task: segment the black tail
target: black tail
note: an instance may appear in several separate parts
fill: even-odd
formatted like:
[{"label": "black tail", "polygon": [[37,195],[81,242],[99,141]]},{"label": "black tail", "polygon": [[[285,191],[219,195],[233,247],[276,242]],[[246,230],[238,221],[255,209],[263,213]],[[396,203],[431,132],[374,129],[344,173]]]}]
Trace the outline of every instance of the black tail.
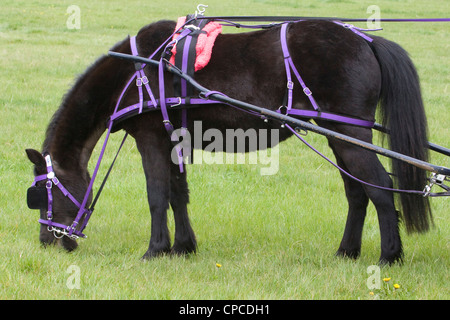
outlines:
[{"label": "black tail", "polygon": [[[372,36],[374,40],[372,44],[372,49],[378,60],[381,69],[382,79],[382,86],[380,95],[381,111],[383,125],[390,129],[390,148],[394,151],[422,160],[427,161],[428,156],[427,141],[427,125],[418,76],[415,68],[406,51],[397,44],[383,38]],[[424,232],[428,230],[432,219],[431,209],[428,199],[420,195],[414,195],[401,193],[402,214],[407,232]],[[426,171],[400,161],[393,160],[393,169],[399,189],[422,190],[426,183]]]}]

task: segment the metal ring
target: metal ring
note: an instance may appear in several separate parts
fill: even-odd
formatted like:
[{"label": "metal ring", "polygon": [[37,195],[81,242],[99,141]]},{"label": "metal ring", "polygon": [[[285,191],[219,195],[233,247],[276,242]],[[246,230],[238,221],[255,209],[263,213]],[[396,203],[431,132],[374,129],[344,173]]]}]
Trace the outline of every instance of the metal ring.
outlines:
[{"label": "metal ring", "polygon": [[[60,239],[64,237],[64,233],[63,235],[60,231],[54,230],[53,233],[54,237],[58,239]],[[62,236],[58,236],[57,233],[60,233],[61,235]]]}]

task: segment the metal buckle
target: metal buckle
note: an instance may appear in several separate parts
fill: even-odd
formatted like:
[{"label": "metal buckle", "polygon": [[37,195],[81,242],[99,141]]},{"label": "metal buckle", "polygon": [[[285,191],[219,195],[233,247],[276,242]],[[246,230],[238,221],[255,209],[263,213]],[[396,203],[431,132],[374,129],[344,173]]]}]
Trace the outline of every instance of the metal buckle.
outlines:
[{"label": "metal buckle", "polygon": [[173,127],[173,126],[170,120],[163,120],[163,123],[165,126],[168,125],[172,127]]},{"label": "metal buckle", "polygon": [[354,25],[346,23],[345,22],[342,26],[345,28],[350,29],[354,28]]},{"label": "metal buckle", "polygon": [[196,31],[200,30],[200,28],[194,25],[190,24],[191,25],[187,25],[183,28],[191,30],[192,31]]},{"label": "metal buckle", "polygon": [[287,86],[287,87],[289,90],[293,90],[294,86],[294,83],[292,81],[288,81]]},{"label": "metal buckle", "polygon": [[182,101],[181,97],[177,97],[178,101],[178,102],[170,106],[171,108],[181,105]]},{"label": "metal buckle", "polygon": [[143,86],[141,85],[145,85],[149,83],[149,81],[147,77],[148,76],[144,76],[140,78],[137,78],[136,81],[136,86],[141,87]]},{"label": "metal buckle", "polygon": [[307,87],[306,86],[303,90],[303,92],[304,92],[307,97],[308,95],[308,97],[312,95],[312,94],[311,90]]}]

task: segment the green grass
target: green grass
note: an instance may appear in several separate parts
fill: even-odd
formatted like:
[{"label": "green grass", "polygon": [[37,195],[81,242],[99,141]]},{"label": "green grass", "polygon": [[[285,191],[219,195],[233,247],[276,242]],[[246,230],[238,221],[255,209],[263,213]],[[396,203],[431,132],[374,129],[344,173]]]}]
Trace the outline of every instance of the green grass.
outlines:
[{"label": "green grass", "polygon": [[[32,180],[32,168],[24,153],[25,148],[40,148],[48,122],[77,75],[126,35],[133,35],[145,24],[165,18],[174,19],[194,11],[197,2],[181,1],[175,6],[163,1],[120,1],[3,1],[0,13],[0,175],[0,299],[374,299],[449,299],[449,199],[432,200],[436,227],[427,234],[408,236],[402,230],[405,259],[404,266],[382,267],[380,275],[402,286],[396,292],[379,290],[372,297],[366,285],[368,267],[376,263],[379,256],[379,232],[375,209],[370,206],[364,231],[361,259],[353,261],[333,257],[344,228],[347,206],[338,172],[293,138],[280,146],[280,171],[274,176],[261,176],[256,165],[192,165],[188,167],[191,195],[190,216],[198,241],[198,254],[187,257],[164,257],[145,262],[138,260],[147,249],[150,232],[150,218],[140,157],[131,140],[127,142],[86,231],[89,239],[80,241],[79,249],[69,254],[57,247],[44,249],[39,245],[37,213],[26,208],[25,193]],[[419,71],[430,129],[430,141],[447,146],[450,132],[448,43],[450,25],[442,23],[430,24],[386,24],[378,34],[399,43],[408,50]],[[443,17],[450,12],[448,1],[352,1],[225,1],[209,0],[208,15],[276,15],[367,17],[366,8],[374,3],[380,6],[382,17]],[[71,3],[81,7],[81,30],[68,30],[66,9]],[[71,274],[66,271],[73,265],[80,267],[80,289],[69,289],[66,284]],[[331,157],[324,137],[309,134],[306,140]],[[120,133],[113,135],[105,163],[109,163],[122,137]],[[433,163],[449,166],[448,157],[433,155]],[[173,234],[172,217],[169,222]]]}]

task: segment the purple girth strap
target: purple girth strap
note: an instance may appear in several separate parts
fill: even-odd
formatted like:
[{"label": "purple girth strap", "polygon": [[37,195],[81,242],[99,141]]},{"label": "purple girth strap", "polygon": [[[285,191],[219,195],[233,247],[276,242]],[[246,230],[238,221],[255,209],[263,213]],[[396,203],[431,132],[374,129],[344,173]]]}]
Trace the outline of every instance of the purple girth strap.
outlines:
[{"label": "purple girth strap", "polygon": [[[315,100],[310,89],[306,85],[300,75],[299,71],[295,66],[290,55],[287,43],[287,28],[290,23],[282,23],[280,37],[286,71],[288,96],[287,98],[286,115],[295,115],[310,118],[315,118],[339,122],[342,123],[371,128],[374,126],[374,121],[370,121],[352,118],[347,116],[338,115],[321,111],[319,106]],[[294,73],[303,90],[304,93],[308,98],[314,110],[310,110],[292,109],[293,91],[294,84],[291,75],[291,68]],[[348,28],[359,35],[363,35],[371,41],[371,39],[353,28]],[[281,107],[277,112],[280,112]]]}]

